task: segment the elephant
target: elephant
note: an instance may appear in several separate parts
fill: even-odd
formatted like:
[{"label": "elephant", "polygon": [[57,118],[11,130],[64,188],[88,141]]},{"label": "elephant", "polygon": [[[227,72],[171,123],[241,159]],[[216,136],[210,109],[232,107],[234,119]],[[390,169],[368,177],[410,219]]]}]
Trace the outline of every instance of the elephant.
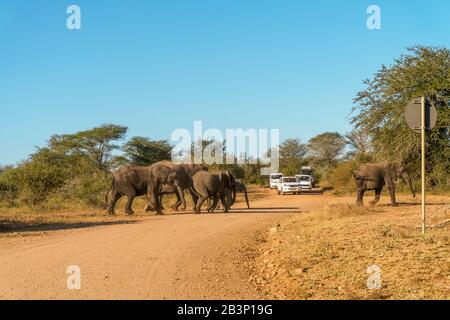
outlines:
[{"label": "elephant", "polygon": [[229,212],[229,205],[225,198],[230,195],[234,202],[236,195],[236,186],[234,177],[228,172],[216,173],[212,173],[205,171],[199,171],[192,177],[193,183],[191,188],[191,192],[194,198],[195,206],[195,213],[200,213],[203,204],[207,199],[213,198],[213,203],[208,208],[208,213],[213,213],[220,199],[221,200],[225,213]]},{"label": "elephant", "polygon": [[411,178],[407,170],[401,165],[395,162],[386,161],[379,163],[370,163],[361,165],[354,171],[353,176],[356,182],[357,188],[357,204],[362,205],[365,191],[371,190],[375,190],[375,198],[370,204],[375,205],[379,200],[384,186],[387,185],[390,195],[392,206],[397,206],[395,190],[395,181],[402,177],[407,181],[411,192],[414,198],[416,195],[413,187]]},{"label": "elephant", "polygon": [[[244,193],[246,202],[248,209],[250,209],[250,207],[247,190],[246,186],[242,181],[238,180],[236,180],[235,183],[236,188],[236,192],[243,193]],[[231,205],[233,205],[234,204],[236,199],[234,197],[234,201],[232,198],[232,202]]]},{"label": "elephant", "polygon": [[[171,185],[165,184],[161,185],[159,192],[159,203],[162,204],[163,195],[172,194],[176,194],[177,198],[177,202],[172,206],[173,211],[177,211],[182,204],[182,210],[186,210],[186,201],[184,195],[184,190],[190,190],[190,186],[192,186],[192,178],[197,172],[202,171],[208,171],[208,169],[205,165],[199,164],[176,164],[167,160],[158,162],[154,165],[164,165],[174,170],[176,174],[177,185]],[[148,211],[148,205],[145,210]],[[195,201],[194,204],[195,207]]]},{"label": "elephant", "polygon": [[[247,189],[245,184],[241,181],[236,179],[235,181],[236,189],[236,193],[244,193],[247,206],[248,209],[250,209],[250,207]],[[228,195],[226,195],[226,199],[229,204],[229,208],[230,207],[235,204],[235,198],[234,200]]]},{"label": "elephant", "polygon": [[[135,197],[137,196],[148,195],[148,207],[160,214],[162,213],[158,193],[162,185],[167,184],[173,186],[177,186],[178,182],[176,180],[176,172],[168,166],[160,164],[155,164],[147,167],[131,166],[124,166],[118,169],[114,176],[111,186],[105,197],[107,203],[108,194],[111,192],[111,200],[108,207],[108,212],[111,216],[115,214],[115,206],[118,200],[123,196],[127,196],[128,200],[125,208],[125,212],[130,215],[134,213],[132,209],[132,204]],[[181,188],[178,188],[180,193],[182,192]]]}]

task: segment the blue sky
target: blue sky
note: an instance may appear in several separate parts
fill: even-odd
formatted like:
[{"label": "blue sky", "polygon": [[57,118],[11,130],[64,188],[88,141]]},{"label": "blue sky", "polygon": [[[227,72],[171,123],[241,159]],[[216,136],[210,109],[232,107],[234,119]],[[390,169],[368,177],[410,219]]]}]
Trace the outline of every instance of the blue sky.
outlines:
[{"label": "blue sky", "polygon": [[[51,134],[75,132],[105,123],[123,124],[129,127],[129,136],[140,135],[156,139],[168,139],[175,128],[192,129],[194,120],[203,120],[205,128],[280,128],[281,138],[298,137],[305,141],[322,131],[346,132],[350,130],[348,120],[353,98],[362,85],[363,80],[370,77],[382,64],[389,64],[409,46],[416,44],[450,46],[450,2],[442,0],[419,1],[409,0],[384,1],[376,0],[314,1],[220,0],[101,1],[4,0],[0,4],[0,164],[13,164],[26,158],[38,146],[44,146]],[[373,3],[379,5],[382,13],[382,30],[369,31],[366,27],[366,8]],[[81,7],[81,30],[67,30],[66,25],[66,9],[72,3]]]}]

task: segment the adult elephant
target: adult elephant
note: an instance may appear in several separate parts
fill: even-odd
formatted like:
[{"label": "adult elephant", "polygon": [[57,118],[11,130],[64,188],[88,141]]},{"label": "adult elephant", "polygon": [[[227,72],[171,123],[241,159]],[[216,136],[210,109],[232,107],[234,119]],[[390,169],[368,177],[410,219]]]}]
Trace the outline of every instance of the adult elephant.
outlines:
[{"label": "adult elephant", "polygon": [[[208,171],[208,169],[205,165],[199,164],[176,164],[170,161],[165,160],[155,163],[157,165],[164,165],[170,168],[175,172],[176,176],[177,185],[167,185],[169,184],[161,185],[159,192],[159,203],[162,204],[162,199],[164,195],[171,194],[175,194],[177,198],[177,202],[172,206],[173,211],[178,211],[180,206],[182,210],[186,210],[186,201],[184,195],[184,190],[189,190],[192,185],[192,178],[197,172],[202,171]],[[148,205],[146,209],[148,211]],[[195,200],[194,205],[195,207]]]},{"label": "adult elephant", "polygon": [[159,199],[158,191],[160,190],[161,186],[167,184],[176,187],[176,172],[168,166],[161,164],[155,164],[147,167],[129,166],[122,166],[114,175],[111,187],[106,196],[106,200],[109,193],[111,192],[111,200],[108,207],[108,213],[112,215],[115,214],[115,206],[118,200],[123,196],[127,196],[128,200],[125,207],[125,212],[130,215],[134,213],[132,209],[132,204],[135,197],[138,196],[147,195],[149,200],[148,207],[157,212],[162,214],[162,208]]},{"label": "adult elephant", "polygon": [[200,214],[203,203],[207,200],[213,198],[213,203],[208,208],[208,213],[213,213],[218,204],[219,200],[220,200],[224,208],[224,213],[229,212],[229,204],[225,197],[230,196],[234,201],[236,196],[236,186],[234,177],[228,172],[216,173],[212,173],[204,171],[198,171],[193,177],[193,183],[191,190],[195,203],[195,212]]},{"label": "adult elephant", "polygon": [[402,177],[406,180],[408,184],[413,197],[416,197],[415,193],[410,175],[403,166],[395,162],[386,161],[379,163],[370,163],[361,165],[355,170],[353,175],[357,185],[357,204],[362,206],[363,202],[364,193],[369,190],[375,190],[375,198],[370,204],[375,205],[379,200],[384,186],[387,185],[390,195],[392,205],[397,206],[395,190],[395,181]]}]

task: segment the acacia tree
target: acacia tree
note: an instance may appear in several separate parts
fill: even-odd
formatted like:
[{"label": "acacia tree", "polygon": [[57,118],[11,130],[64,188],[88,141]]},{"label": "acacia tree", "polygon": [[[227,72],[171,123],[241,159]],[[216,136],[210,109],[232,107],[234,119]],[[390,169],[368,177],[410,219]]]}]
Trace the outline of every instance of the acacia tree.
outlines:
[{"label": "acacia tree", "polygon": [[125,137],[128,127],[110,124],[105,124],[105,125],[73,134],[55,135],[50,138],[49,143],[49,149],[56,152],[62,153],[66,155],[77,155],[85,157],[98,169],[104,171],[108,169],[109,160],[111,160],[113,151],[119,149],[119,146],[113,141],[121,140]]},{"label": "acacia tree", "polygon": [[405,107],[409,100],[423,96],[438,109],[438,118],[437,129],[431,131],[427,137],[427,148],[428,170],[433,184],[446,183],[450,169],[450,137],[448,128],[450,124],[450,109],[448,105],[450,98],[450,52],[448,48],[415,46],[408,49],[408,53],[395,60],[392,66],[382,66],[372,79],[364,82],[366,88],[358,93],[354,101],[355,105],[353,109],[354,115],[351,121],[355,128],[370,136],[376,156],[380,160],[393,160],[400,161],[418,174],[420,166],[420,137],[408,128],[403,115]]},{"label": "acacia tree", "polygon": [[373,148],[371,138],[364,130],[358,128],[353,130],[345,135],[346,142],[350,149],[347,153],[346,156],[347,159],[354,159],[358,163],[366,163],[372,161],[373,153]]},{"label": "acacia tree", "polygon": [[342,153],[345,147],[346,143],[345,138],[340,134],[336,132],[325,132],[309,140],[307,147],[313,163],[318,166],[328,169],[334,167],[336,163],[338,158]]},{"label": "acacia tree", "polygon": [[300,139],[286,139],[279,147],[280,163],[280,167],[283,173],[287,175],[293,175],[298,174],[301,166],[306,164],[305,157],[307,150],[306,146],[302,143]]},{"label": "acacia tree", "polygon": [[124,155],[127,162],[134,165],[145,166],[163,160],[170,160],[171,158],[172,147],[167,140],[150,140],[149,138],[141,137],[134,137],[127,141],[122,148]]}]

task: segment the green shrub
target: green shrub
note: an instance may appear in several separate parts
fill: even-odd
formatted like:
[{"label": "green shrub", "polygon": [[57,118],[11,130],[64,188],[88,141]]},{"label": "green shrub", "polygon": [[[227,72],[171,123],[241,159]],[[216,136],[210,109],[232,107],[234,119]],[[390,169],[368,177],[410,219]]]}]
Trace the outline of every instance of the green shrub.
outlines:
[{"label": "green shrub", "polygon": [[111,185],[111,176],[107,174],[102,172],[98,172],[97,174],[88,176],[86,175],[80,177],[75,180],[74,187],[74,193],[75,197],[83,203],[90,206],[99,207],[104,207],[105,203],[105,196],[108,190]]},{"label": "green shrub", "polygon": [[8,169],[0,174],[0,201],[8,206],[11,206],[15,204],[15,202],[19,195],[19,189],[17,173],[17,169]]},{"label": "green shrub", "polygon": [[324,180],[323,187],[331,187],[335,193],[340,194],[345,194],[353,192],[355,189],[355,183],[353,177],[353,173],[355,169],[357,164],[353,161],[347,161],[338,163],[336,167],[333,171],[329,172]]}]

